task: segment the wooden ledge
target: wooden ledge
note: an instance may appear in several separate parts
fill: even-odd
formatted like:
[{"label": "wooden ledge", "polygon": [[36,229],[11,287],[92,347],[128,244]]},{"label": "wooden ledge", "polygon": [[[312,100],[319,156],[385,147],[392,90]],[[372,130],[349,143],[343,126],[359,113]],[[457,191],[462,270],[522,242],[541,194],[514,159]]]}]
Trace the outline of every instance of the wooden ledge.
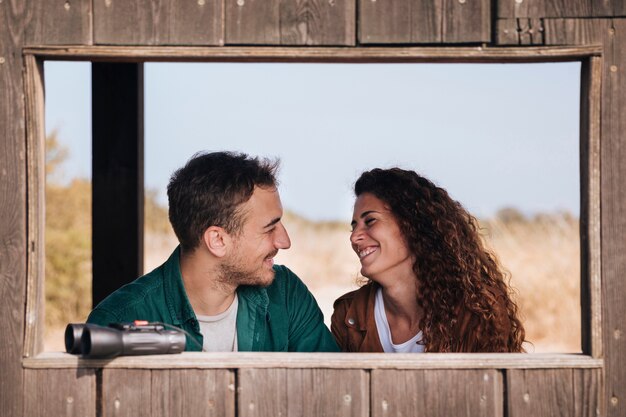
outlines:
[{"label": "wooden ledge", "polygon": [[43,59],[133,62],[158,61],[217,62],[351,62],[356,63],[379,62],[466,62],[470,63],[491,62],[545,62],[574,61],[602,54],[602,47],[598,45],[555,47],[488,47],[484,46],[468,47],[407,47],[403,46],[369,47],[280,47],[261,46],[255,47],[237,46],[207,47],[175,46],[76,46],[72,45],[58,46],[34,45],[23,48],[23,55],[34,55]]},{"label": "wooden ledge", "polygon": [[357,353],[293,353],[261,352],[211,353],[189,352],[171,355],[126,356],[113,359],[83,359],[77,356],[58,352],[46,352],[32,358],[24,358],[23,363],[24,368],[39,369],[66,368],[129,368],[152,369],[176,369],[193,368],[197,369],[272,368],[301,368],[352,369],[508,369],[599,368],[603,367],[603,360],[580,354],[518,354],[508,353],[486,354],[447,354],[443,353],[413,354]]}]

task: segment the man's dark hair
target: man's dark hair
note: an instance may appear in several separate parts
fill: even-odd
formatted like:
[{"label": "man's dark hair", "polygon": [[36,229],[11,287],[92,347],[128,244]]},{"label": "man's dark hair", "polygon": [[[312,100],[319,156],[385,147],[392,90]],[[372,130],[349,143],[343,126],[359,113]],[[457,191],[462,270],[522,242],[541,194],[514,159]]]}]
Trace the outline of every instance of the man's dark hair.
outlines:
[{"label": "man's dark hair", "polygon": [[212,225],[224,228],[228,233],[237,233],[241,230],[243,213],[238,210],[239,206],[250,199],[256,186],[270,188],[277,187],[276,174],[279,162],[250,157],[245,153],[223,152],[197,153],[184,166],[173,173],[167,188],[169,207],[169,219],[183,250],[191,251],[197,247],[205,230]]}]

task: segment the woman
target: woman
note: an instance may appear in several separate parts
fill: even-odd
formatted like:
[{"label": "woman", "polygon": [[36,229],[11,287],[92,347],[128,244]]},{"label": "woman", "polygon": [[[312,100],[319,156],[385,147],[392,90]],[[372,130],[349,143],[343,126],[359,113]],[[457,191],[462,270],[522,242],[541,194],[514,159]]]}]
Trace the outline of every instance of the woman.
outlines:
[{"label": "woman", "polygon": [[350,241],[361,262],[361,274],[371,281],[357,290],[346,294],[335,301],[331,329],[342,350],[354,352],[523,352],[524,330],[518,316],[518,308],[511,298],[501,270],[494,256],[485,250],[477,231],[477,221],[443,189],[412,171],[393,168],[371,170],[362,174],[355,184],[356,197]]}]

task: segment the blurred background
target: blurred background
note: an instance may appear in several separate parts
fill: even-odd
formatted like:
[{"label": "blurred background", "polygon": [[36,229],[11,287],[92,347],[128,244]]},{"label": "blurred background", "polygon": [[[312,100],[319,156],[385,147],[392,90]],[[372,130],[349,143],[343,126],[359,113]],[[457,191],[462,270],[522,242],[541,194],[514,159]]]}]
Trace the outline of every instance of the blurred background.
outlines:
[{"label": "blurred background", "polygon": [[[177,244],[168,221],[165,188],[172,172],[199,150],[232,150],[281,159],[280,190],[286,213],[284,219],[293,247],[279,253],[276,262],[286,264],[303,279],[316,297],[329,324],[333,301],[344,293],[357,288],[359,263],[348,241],[353,200],[352,185],[362,171],[375,167],[399,166],[415,170],[442,186],[480,220],[483,239],[498,257],[508,274],[523,316],[530,352],[580,352],[579,125],[580,63],[505,64],[241,64],[145,63],[145,272],[163,263]],[[46,109],[46,350],[63,350],[62,334],[66,323],[84,321],[91,308],[91,78],[89,63],[45,62]]]}]

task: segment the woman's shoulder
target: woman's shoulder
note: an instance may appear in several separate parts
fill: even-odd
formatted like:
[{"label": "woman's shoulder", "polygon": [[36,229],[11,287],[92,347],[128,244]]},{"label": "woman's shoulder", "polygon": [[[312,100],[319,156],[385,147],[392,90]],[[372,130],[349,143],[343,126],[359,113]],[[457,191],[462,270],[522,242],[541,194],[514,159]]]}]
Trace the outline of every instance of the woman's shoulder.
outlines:
[{"label": "woman's shoulder", "polygon": [[376,290],[376,284],[370,282],[357,289],[344,294],[335,300],[333,304],[334,308],[336,308],[341,305],[349,305],[356,301],[362,301],[366,302],[370,296],[372,292]]}]

